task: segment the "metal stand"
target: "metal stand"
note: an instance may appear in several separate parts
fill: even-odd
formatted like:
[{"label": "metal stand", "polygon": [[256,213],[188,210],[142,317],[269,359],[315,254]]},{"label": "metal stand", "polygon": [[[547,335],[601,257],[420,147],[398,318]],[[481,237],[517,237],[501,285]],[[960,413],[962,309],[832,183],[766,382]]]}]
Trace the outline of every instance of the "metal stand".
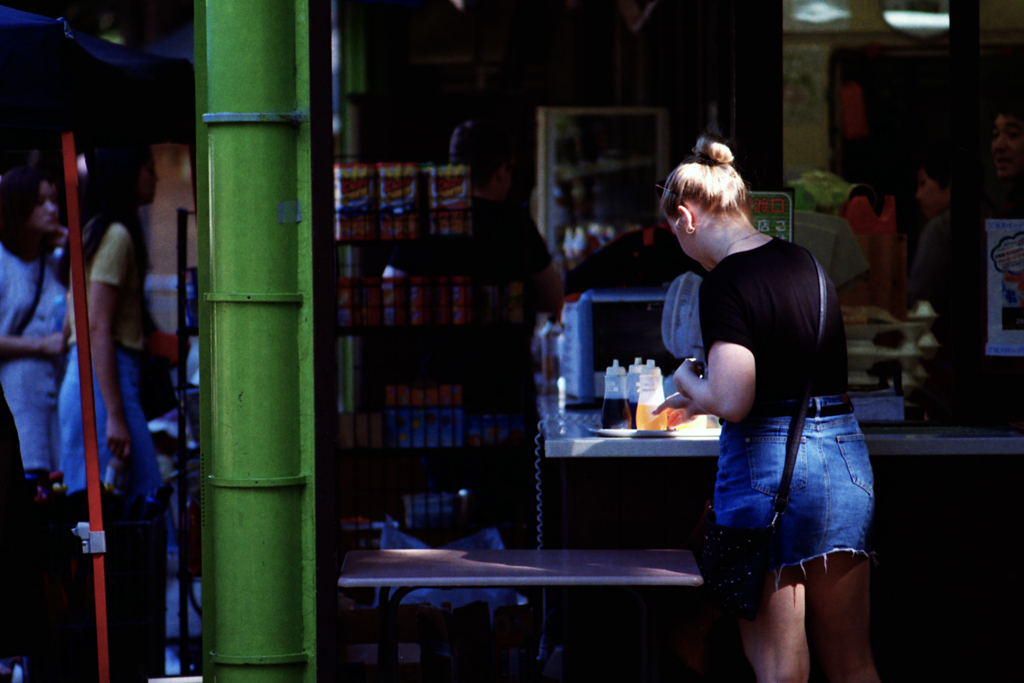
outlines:
[{"label": "metal stand", "polygon": [[189,458],[186,405],[188,388],[187,365],[190,338],[198,333],[198,328],[187,326],[186,309],[187,233],[188,215],[194,212],[179,208],[177,212],[177,339],[178,343],[177,392],[178,445],[177,451],[178,537],[179,626],[179,657],[182,675],[188,675],[192,669],[189,629],[189,599],[192,588],[192,576],[189,567],[188,516],[188,462]]}]

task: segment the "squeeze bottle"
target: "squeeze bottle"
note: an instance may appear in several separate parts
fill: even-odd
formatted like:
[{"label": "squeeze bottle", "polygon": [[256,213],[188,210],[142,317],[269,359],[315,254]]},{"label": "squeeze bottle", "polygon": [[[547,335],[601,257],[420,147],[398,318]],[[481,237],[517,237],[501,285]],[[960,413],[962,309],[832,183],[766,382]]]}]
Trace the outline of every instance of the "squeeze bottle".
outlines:
[{"label": "squeeze bottle", "polygon": [[641,370],[643,366],[643,360],[639,357],[635,357],[634,363],[629,366],[627,378],[627,396],[633,418],[631,427],[635,429],[636,425],[635,419],[637,412],[639,393],[639,382]]},{"label": "squeeze bottle", "polygon": [[618,360],[613,360],[613,365],[606,369],[604,398],[603,402],[601,426],[605,429],[631,429],[632,413],[626,395],[627,384],[626,379],[626,368],[619,365]]},{"label": "squeeze bottle", "polygon": [[651,412],[665,400],[661,373],[654,360],[648,360],[645,366],[641,368],[636,422],[638,430],[654,430],[659,431],[667,429],[668,419],[667,413],[654,417]]},{"label": "squeeze bottle", "polygon": [[558,395],[558,381],[560,374],[558,344],[563,329],[556,316],[550,314],[540,333],[542,369],[542,375],[543,381],[540,393],[546,395]]}]

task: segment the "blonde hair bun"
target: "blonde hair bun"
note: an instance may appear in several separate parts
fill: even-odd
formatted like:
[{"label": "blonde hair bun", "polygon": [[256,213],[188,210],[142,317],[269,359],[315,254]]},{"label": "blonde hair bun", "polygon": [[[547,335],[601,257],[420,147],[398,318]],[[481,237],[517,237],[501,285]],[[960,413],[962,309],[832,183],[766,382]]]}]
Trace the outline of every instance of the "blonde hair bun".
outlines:
[{"label": "blonde hair bun", "polygon": [[722,142],[715,140],[707,135],[702,135],[699,139],[694,149],[697,152],[706,156],[717,164],[732,164],[734,160],[734,156],[728,145]]},{"label": "blonde hair bun", "polygon": [[674,169],[667,179],[665,186],[669,191],[662,194],[661,211],[671,222],[678,214],[677,210],[683,201],[690,200],[698,203],[707,210],[715,214],[730,213],[744,214],[748,209],[748,187],[734,165],[733,149],[712,131],[701,136],[693,148],[694,156],[685,160]]}]

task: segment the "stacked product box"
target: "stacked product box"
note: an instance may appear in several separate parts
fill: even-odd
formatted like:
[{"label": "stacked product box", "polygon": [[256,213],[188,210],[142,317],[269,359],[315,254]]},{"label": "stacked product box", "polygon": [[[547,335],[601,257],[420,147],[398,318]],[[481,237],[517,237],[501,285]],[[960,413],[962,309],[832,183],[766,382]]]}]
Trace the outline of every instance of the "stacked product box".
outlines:
[{"label": "stacked product box", "polygon": [[470,168],[468,164],[450,163],[448,164],[425,164],[421,166],[427,185],[427,198],[429,214],[429,235],[472,235]]},{"label": "stacked product box", "polygon": [[350,327],[355,324],[353,316],[355,289],[354,277],[339,277],[337,280],[337,286],[336,293],[338,312],[338,325],[341,327]]},{"label": "stacked product box", "polygon": [[399,415],[397,393],[397,385],[390,384],[385,386],[384,430],[384,443],[387,448],[397,448],[399,444],[398,438],[398,434],[400,430],[399,421]]},{"label": "stacked product box", "polygon": [[399,240],[416,238],[419,234],[419,169],[415,163],[378,163],[376,167],[378,184],[379,210],[379,235],[381,240]]},{"label": "stacked product box", "polygon": [[452,402],[451,407],[452,432],[453,444],[456,448],[464,445],[464,416],[461,385],[451,385]]},{"label": "stacked product box", "polygon": [[337,163],[334,168],[335,222],[335,239],[344,241],[374,239],[377,235],[377,227],[375,199],[375,170],[372,165],[361,163]]},{"label": "stacked product box", "polygon": [[440,411],[439,386],[433,382],[424,387],[424,414],[423,418],[424,426],[424,442],[426,447],[440,447]]},{"label": "stacked product box", "polygon": [[376,327],[385,324],[383,302],[386,291],[381,277],[338,277],[337,282],[337,291],[338,323],[341,327],[364,326]]},{"label": "stacked product box", "polygon": [[412,448],[412,432],[411,427],[412,419],[411,392],[409,384],[403,384],[396,387],[396,394],[397,416],[396,422],[397,428],[395,438],[398,448]]},{"label": "stacked product box", "polygon": [[382,309],[382,323],[386,326],[402,326],[408,324],[408,308],[406,304],[406,278],[386,277],[382,279],[381,301]]},{"label": "stacked product box", "polygon": [[463,445],[461,386],[457,384],[444,384],[428,381],[416,381],[411,383],[385,386],[385,406],[383,420],[385,434],[383,441],[389,447],[416,448],[458,447]]},{"label": "stacked product box", "polygon": [[426,448],[425,394],[425,388],[422,383],[418,382],[411,385],[411,444],[413,448]]},{"label": "stacked product box", "polygon": [[386,326],[463,325],[471,323],[494,324],[498,323],[519,324],[524,322],[523,282],[517,281],[502,285],[475,282],[468,276],[445,277],[346,277],[337,279],[338,324],[342,327],[363,326]]},{"label": "stacked product box", "polygon": [[522,414],[501,414],[497,415],[489,414],[472,414],[465,416],[465,444],[472,447],[487,446],[493,446],[522,445],[525,434],[525,420]]},{"label": "stacked product box", "polygon": [[457,276],[452,278],[452,282],[450,292],[451,296],[452,316],[452,323],[456,325],[460,325],[472,323],[474,319],[473,312],[473,296],[472,279],[466,276]]},{"label": "stacked product box", "polygon": [[430,321],[429,300],[429,284],[430,278],[415,276],[408,279],[408,298],[409,312],[408,319],[410,325],[417,326],[427,325]]}]

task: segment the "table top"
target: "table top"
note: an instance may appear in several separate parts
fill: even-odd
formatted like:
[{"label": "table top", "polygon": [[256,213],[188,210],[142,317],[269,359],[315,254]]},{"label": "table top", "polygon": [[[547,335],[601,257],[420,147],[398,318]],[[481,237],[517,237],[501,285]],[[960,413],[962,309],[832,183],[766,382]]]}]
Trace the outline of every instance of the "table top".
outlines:
[{"label": "table top", "polygon": [[552,549],[534,550],[504,549],[468,550],[425,549],[421,550],[395,550],[351,551],[346,554],[338,587],[449,587],[546,586],[695,586],[704,583],[692,553],[687,550],[571,550]]}]

